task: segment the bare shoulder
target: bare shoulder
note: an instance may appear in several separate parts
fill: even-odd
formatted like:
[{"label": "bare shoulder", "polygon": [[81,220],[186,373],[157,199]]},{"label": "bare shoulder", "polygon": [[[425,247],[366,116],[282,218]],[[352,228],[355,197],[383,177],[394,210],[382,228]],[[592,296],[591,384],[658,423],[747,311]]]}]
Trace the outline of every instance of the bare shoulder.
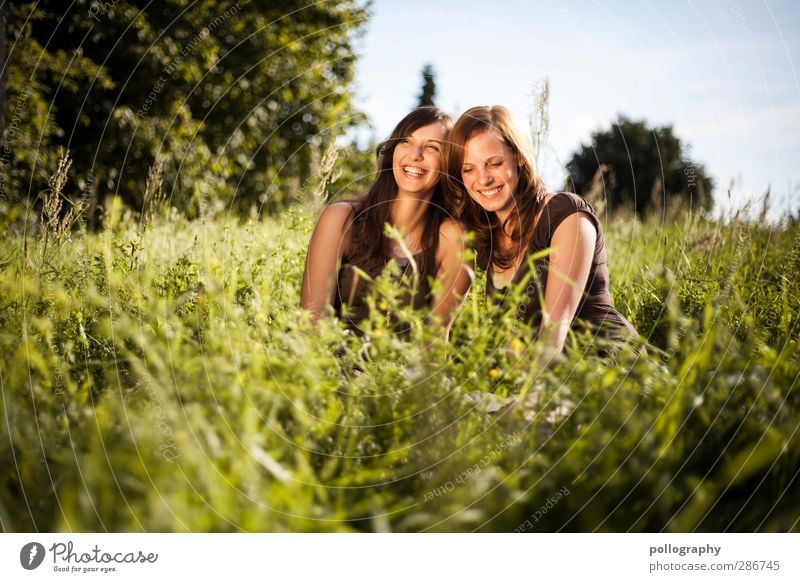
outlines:
[{"label": "bare shoulder", "polygon": [[439,230],[439,243],[437,253],[437,260],[442,264],[451,264],[455,261],[461,261],[467,248],[467,228],[461,223],[452,219],[445,219],[441,224]]},{"label": "bare shoulder", "polygon": [[439,230],[440,239],[444,242],[457,243],[461,241],[468,231],[462,223],[450,218],[442,220]]},{"label": "bare shoulder", "polygon": [[597,240],[597,231],[595,225],[588,214],[584,212],[573,212],[561,220],[554,230],[552,237],[552,247],[559,247],[563,245],[572,246],[580,243],[594,247]]},{"label": "bare shoulder", "polygon": [[349,202],[337,202],[325,207],[319,217],[317,223],[316,230],[328,235],[337,234],[341,236],[346,234],[348,230],[347,225],[354,211],[354,204]]},{"label": "bare shoulder", "polygon": [[325,207],[319,217],[318,223],[334,226],[335,225],[343,226],[353,212],[354,207],[353,203],[347,202],[336,202]]},{"label": "bare shoulder", "polygon": [[354,205],[349,202],[337,202],[324,208],[318,219],[314,233],[313,240],[325,247],[339,248],[342,252],[347,253],[349,246],[352,233],[349,227],[349,223],[354,210]]}]

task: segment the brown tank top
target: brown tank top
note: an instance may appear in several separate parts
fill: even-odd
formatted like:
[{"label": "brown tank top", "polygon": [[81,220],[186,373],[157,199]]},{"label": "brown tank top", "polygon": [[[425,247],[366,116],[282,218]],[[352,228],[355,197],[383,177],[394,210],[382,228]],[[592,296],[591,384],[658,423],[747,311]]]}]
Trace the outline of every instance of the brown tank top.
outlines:
[{"label": "brown tank top", "polygon": [[[597,232],[594,254],[582,301],[577,310],[575,319],[608,330],[612,335],[616,335],[612,330],[627,331],[624,336],[635,337],[636,333],[633,327],[622,314],[615,309],[609,291],[609,282],[604,235],[599,221],[591,205],[582,198],[572,193],[561,192],[555,194],[546,202],[531,237],[526,257],[549,248],[556,228],[569,216],[581,211],[589,217]],[[495,289],[491,274],[487,277],[487,297],[493,297],[505,301],[506,290],[523,282],[526,286],[523,298],[516,307],[517,318],[537,328],[541,321],[542,307],[540,300],[545,294],[549,261],[546,256],[532,262],[525,259],[508,286],[501,289]]]}]

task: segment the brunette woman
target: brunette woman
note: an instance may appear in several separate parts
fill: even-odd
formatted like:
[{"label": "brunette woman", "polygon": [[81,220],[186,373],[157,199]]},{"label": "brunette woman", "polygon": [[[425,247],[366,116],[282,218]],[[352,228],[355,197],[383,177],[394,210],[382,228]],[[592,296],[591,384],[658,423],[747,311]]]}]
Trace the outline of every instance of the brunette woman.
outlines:
[{"label": "brunette woman", "polygon": [[[309,311],[313,321],[317,321],[329,308],[358,334],[360,323],[369,316],[368,294],[370,286],[358,270],[375,279],[391,261],[395,261],[405,289],[405,300],[449,328],[455,307],[461,302],[471,282],[470,269],[461,259],[464,249],[460,225],[446,211],[441,181],[443,147],[453,120],[436,107],[421,107],[411,112],[399,122],[388,139],[377,147],[377,177],[365,196],[352,201],[335,203],[325,208],[320,217],[310,241],[301,292],[301,307]],[[403,237],[396,241],[384,233],[388,223]],[[432,294],[431,280],[438,281]]]},{"label": "brunette woman", "polygon": [[512,306],[519,317],[537,328],[537,340],[545,343],[545,355],[561,352],[571,328],[581,325],[609,337],[632,339],[637,335],[630,323],[614,308],[610,294],[604,237],[600,223],[592,208],[583,198],[571,193],[548,193],[534,168],[529,147],[507,109],[501,106],[471,108],[461,116],[449,134],[446,161],[449,185],[461,206],[460,215],[465,227],[474,231],[478,264],[487,271],[487,296],[504,295],[508,286],[525,285],[520,302]]}]

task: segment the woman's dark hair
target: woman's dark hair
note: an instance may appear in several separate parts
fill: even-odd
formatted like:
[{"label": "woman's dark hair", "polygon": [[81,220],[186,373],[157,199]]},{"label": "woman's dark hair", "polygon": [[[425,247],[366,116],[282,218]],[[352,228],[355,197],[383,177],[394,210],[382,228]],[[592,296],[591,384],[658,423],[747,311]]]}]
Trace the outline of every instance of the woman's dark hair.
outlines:
[{"label": "woman's dark hair", "polygon": [[[452,126],[452,119],[444,112],[436,107],[427,106],[414,109],[400,121],[386,140],[379,144],[376,151],[378,170],[376,179],[366,194],[354,202],[354,210],[350,223],[352,230],[349,258],[353,263],[366,265],[383,264],[391,256],[390,239],[384,235],[384,225],[391,222],[392,201],[396,198],[398,188],[393,173],[393,156],[395,148],[401,140],[420,128],[433,123],[441,123],[448,131]],[[440,225],[448,214],[441,178],[437,183],[425,213],[421,240],[422,256],[417,263],[422,282],[435,275],[438,268],[436,261]]]},{"label": "woman's dark hair", "polygon": [[[462,114],[449,134],[445,151],[445,185],[461,220],[475,233],[475,247],[479,266],[486,269],[493,265],[502,270],[510,268],[522,245],[526,245],[530,232],[522,234],[522,223],[529,224],[541,208],[546,195],[546,188],[534,168],[530,146],[518,129],[509,110],[502,106],[477,106]],[[512,193],[514,197],[515,210],[503,224],[495,214],[487,212],[469,196],[461,179],[461,172],[466,144],[473,136],[494,130],[515,155],[518,166],[519,179],[516,192]],[[510,248],[500,249],[496,243],[497,237],[508,225],[512,243]]]}]

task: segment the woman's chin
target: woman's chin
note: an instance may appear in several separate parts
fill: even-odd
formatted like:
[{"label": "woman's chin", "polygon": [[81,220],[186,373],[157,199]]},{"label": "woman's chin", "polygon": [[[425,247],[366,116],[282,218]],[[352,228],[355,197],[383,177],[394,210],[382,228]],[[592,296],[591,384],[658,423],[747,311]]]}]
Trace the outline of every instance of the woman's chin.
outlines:
[{"label": "woman's chin", "polygon": [[503,209],[505,206],[504,200],[499,197],[492,197],[492,198],[481,196],[479,197],[473,197],[473,199],[484,211],[489,212],[496,212]]}]

